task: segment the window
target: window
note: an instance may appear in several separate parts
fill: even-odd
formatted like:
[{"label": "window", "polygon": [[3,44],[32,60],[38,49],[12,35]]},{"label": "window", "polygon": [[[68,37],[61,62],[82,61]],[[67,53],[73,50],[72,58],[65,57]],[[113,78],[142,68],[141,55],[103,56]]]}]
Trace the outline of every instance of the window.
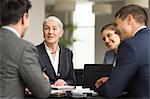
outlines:
[{"label": "window", "polygon": [[94,57],[95,53],[95,16],[92,12],[92,3],[90,2],[86,2],[88,3],[77,4],[76,7],[75,11],[73,13],[73,23],[77,26],[77,30],[76,28],[73,35],[73,39],[74,37],[76,41],[73,44],[73,49],[74,57],[73,55],[74,68],[77,69],[82,69],[84,68],[84,64],[88,64],[92,63],[91,64],[95,62],[95,55]]}]

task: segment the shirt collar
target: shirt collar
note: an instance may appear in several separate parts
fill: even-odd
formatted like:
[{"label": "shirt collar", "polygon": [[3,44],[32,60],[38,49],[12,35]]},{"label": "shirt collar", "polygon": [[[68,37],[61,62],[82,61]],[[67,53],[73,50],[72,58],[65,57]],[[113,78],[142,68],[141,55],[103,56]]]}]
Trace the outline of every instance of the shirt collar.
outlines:
[{"label": "shirt collar", "polygon": [[2,28],[12,31],[14,33],[20,38],[20,34],[13,28],[9,26],[3,26]]},{"label": "shirt collar", "polygon": [[[44,43],[46,50],[50,51],[50,49],[45,42]],[[57,51],[55,52],[59,52],[60,49],[58,45]]]},{"label": "shirt collar", "polygon": [[145,24],[144,26],[139,27],[136,31],[137,32],[133,33],[133,36],[135,36],[138,31],[144,28],[146,28]]}]

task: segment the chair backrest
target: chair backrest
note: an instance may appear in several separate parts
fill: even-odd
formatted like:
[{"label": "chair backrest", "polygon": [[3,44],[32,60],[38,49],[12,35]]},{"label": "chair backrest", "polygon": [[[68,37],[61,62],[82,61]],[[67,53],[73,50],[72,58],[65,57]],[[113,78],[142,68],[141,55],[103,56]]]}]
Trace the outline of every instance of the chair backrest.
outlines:
[{"label": "chair backrest", "polygon": [[106,76],[110,76],[108,75],[112,72],[113,66],[112,64],[86,64],[84,65],[83,76],[83,88],[88,88],[95,89],[95,82],[100,78]]},{"label": "chair backrest", "polygon": [[75,70],[76,82],[76,86],[83,86],[83,69],[75,69],[74,72]]}]

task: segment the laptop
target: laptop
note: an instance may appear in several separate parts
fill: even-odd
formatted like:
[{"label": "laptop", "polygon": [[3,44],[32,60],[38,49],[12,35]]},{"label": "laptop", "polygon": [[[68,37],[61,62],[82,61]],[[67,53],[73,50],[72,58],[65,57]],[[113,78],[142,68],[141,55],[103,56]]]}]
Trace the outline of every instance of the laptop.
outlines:
[{"label": "laptop", "polygon": [[112,72],[113,66],[112,64],[86,64],[84,65],[83,76],[83,88],[89,88],[93,90],[96,88],[95,85],[96,81],[100,78],[106,76],[110,76],[108,75]]}]

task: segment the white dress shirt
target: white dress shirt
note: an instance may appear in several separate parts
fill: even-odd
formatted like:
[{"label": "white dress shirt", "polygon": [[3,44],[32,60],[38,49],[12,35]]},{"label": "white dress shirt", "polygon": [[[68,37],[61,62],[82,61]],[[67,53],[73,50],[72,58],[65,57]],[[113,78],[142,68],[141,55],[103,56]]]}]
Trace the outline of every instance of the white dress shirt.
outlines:
[{"label": "white dress shirt", "polygon": [[60,50],[59,46],[58,46],[55,57],[53,59],[53,57],[51,53],[50,48],[45,44],[47,43],[44,43],[46,51],[47,52],[52,65],[57,76],[59,76],[58,70],[59,58],[59,50]]},{"label": "white dress shirt", "polygon": [[14,33],[20,38],[20,34],[13,28],[9,26],[2,26],[2,28],[4,28],[13,32]]},{"label": "white dress shirt", "polygon": [[133,33],[133,35],[134,37],[136,33],[140,30],[144,28],[146,28],[145,24],[144,26],[139,27],[136,31],[137,32]]}]

